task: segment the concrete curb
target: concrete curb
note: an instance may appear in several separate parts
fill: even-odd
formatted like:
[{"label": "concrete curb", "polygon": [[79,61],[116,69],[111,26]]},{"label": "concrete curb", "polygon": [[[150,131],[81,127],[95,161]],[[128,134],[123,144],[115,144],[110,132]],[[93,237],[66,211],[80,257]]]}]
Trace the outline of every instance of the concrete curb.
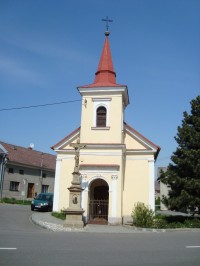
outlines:
[{"label": "concrete curb", "polygon": [[[105,227],[100,226],[96,225],[97,226],[96,228],[92,227],[92,229],[87,225],[82,229],[65,228],[63,225],[52,223],[44,221],[38,219],[37,215],[32,214],[30,217],[31,222],[44,229],[55,232],[78,232],[97,233],[133,233],[146,232],[148,231],[142,228],[141,229],[137,228],[123,226],[121,231],[117,230],[117,231],[112,229],[116,229],[116,226],[106,226],[107,231],[106,229],[105,231]],[[152,232],[156,232],[155,230]],[[122,230],[125,229],[126,231]],[[98,226],[98,230],[97,228]]]},{"label": "concrete curb", "polygon": [[132,226],[126,226],[125,224],[125,227],[130,227],[131,230],[131,227],[135,229],[134,230],[138,231],[142,231],[149,232],[147,231],[154,232],[168,232],[183,231],[198,232],[200,232],[200,228],[175,228],[163,229],[145,228],[134,227]]},{"label": "concrete curb", "polygon": [[63,221],[54,217],[51,217],[51,214],[47,214],[43,216],[36,213],[32,213],[30,217],[30,221],[34,224],[38,225],[42,228],[55,232],[72,232],[93,233],[123,233],[125,234],[130,233],[160,233],[175,232],[179,231],[190,232],[200,232],[200,228],[186,228],[164,229],[160,229],[144,228],[140,228],[129,225],[119,226],[105,225],[107,226],[97,225],[87,225],[83,228],[79,229],[73,228],[64,227],[63,225]]},{"label": "concrete curb", "polygon": [[47,229],[54,232],[58,232],[62,231],[69,232],[84,232],[84,229],[67,228],[60,224],[57,224],[53,223],[40,220],[38,220],[36,215],[32,214],[30,217],[31,222],[32,222],[37,225],[41,227],[42,228]]}]

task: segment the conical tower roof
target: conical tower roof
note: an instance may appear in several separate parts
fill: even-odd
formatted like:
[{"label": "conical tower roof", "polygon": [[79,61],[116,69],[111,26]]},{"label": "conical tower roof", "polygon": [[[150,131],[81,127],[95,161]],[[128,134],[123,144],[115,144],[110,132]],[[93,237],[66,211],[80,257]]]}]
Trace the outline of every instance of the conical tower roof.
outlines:
[{"label": "conical tower roof", "polygon": [[114,70],[114,66],[113,65],[111,52],[110,47],[109,40],[108,35],[109,37],[109,33],[107,30],[105,33],[106,38],[105,39],[103,48],[102,52],[98,66],[98,68],[95,74],[94,82],[91,84],[85,85],[80,87],[90,88],[95,87],[115,87],[124,86],[126,85],[117,84],[116,81],[116,74]]},{"label": "conical tower roof", "polygon": [[110,84],[115,84],[116,86],[116,73],[115,73],[112,61],[112,57],[110,48],[109,39],[108,40],[109,33],[107,32],[104,34],[106,35],[106,39],[105,40],[104,45],[99,63],[97,71],[95,74],[95,77],[94,84],[105,84],[109,85]]}]

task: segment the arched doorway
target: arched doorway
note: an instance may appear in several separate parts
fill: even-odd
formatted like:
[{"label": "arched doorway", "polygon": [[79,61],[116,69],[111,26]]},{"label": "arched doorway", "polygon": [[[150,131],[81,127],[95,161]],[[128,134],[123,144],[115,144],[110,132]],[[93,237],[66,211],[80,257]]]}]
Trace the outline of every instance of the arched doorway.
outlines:
[{"label": "arched doorway", "polygon": [[89,223],[102,224],[107,224],[108,222],[108,216],[109,196],[109,188],[107,182],[102,179],[97,179],[93,181],[90,186],[89,203]]}]

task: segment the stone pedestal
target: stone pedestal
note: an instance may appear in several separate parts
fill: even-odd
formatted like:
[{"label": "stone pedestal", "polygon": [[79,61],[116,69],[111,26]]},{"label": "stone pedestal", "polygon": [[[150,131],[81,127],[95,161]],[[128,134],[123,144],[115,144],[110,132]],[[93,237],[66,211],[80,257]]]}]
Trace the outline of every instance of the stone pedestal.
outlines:
[{"label": "stone pedestal", "polygon": [[85,210],[79,210],[81,211],[75,210],[77,211],[68,209],[67,210],[63,212],[66,214],[66,219],[64,225],[64,227],[77,228],[83,228],[84,226],[84,224],[82,220],[82,215],[84,211]]},{"label": "stone pedestal", "polygon": [[75,171],[71,174],[73,175],[73,179],[71,183],[72,184],[68,189],[70,192],[69,204],[69,208],[63,211],[66,215],[66,219],[64,225],[65,227],[78,228],[83,228],[84,224],[82,219],[82,215],[84,212],[84,211],[81,207],[81,193],[83,189],[82,190],[80,179],[80,173],[77,171]]}]

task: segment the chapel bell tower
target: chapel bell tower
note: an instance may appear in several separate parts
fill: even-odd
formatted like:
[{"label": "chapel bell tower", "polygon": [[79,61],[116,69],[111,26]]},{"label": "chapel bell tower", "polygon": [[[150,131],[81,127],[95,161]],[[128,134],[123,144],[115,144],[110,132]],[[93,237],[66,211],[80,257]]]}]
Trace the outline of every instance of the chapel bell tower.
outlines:
[{"label": "chapel bell tower", "polygon": [[94,81],[92,84],[90,84],[78,87],[78,90],[82,96],[82,111],[81,122],[80,143],[93,143],[106,144],[110,143],[123,144],[123,137],[122,130],[123,132],[124,111],[129,102],[128,89],[126,85],[116,84],[116,74],[113,66],[111,53],[109,41],[109,31],[105,31],[105,40],[97,71],[96,70]]}]

